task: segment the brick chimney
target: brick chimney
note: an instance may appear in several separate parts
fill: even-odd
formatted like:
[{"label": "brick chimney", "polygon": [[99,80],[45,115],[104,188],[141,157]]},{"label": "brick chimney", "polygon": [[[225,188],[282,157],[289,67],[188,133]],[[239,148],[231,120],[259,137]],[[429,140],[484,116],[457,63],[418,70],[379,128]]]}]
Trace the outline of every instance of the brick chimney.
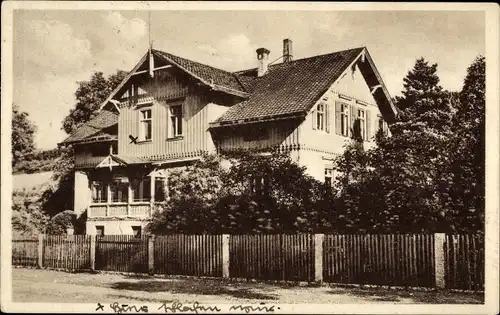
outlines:
[{"label": "brick chimney", "polygon": [[290,39],[284,39],[283,42],[283,61],[284,63],[289,62],[293,60],[293,53],[292,40]]},{"label": "brick chimney", "polygon": [[268,70],[269,59],[269,55],[270,51],[268,49],[264,48],[259,48],[256,50],[258,62],[258,77],[260,77],[264,75]]}]

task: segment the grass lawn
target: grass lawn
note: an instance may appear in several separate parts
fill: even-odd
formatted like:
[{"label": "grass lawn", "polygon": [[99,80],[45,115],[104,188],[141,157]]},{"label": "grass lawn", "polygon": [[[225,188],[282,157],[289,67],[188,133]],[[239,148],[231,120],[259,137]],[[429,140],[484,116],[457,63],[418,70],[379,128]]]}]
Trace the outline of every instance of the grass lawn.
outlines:
[{"label": "grass lawn", "polygon": [[158,303],[170,303],[177,300],[186,303],[193,303],[197,301],[201,303],[325,303],[333,304],[374,303],[415,303],[474,304],[483,303],[485,295],[478,293],[458,293],[446,291],[434,292],[416,292],[400,290],[350,288],[321,286],[311,287],[291,286],[287,284],[273,284],[242,282],[231,282],[222,280],[192,279],[175,279],[131,276],[110,274],[68,273],[58,271],[12,268],[12,301],[16,303],[22,302],[89,303],[135,302]]}]

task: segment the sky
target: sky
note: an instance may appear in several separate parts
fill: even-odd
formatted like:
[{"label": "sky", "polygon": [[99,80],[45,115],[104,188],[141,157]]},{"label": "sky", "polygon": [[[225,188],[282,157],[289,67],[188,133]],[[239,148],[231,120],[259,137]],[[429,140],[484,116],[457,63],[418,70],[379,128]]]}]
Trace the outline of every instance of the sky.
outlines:
[{"label": "sky", "polygon": [[[445,89],[460,91],[467,68],[477,56],[485,54],[485,24],[484,11],[181,11],[151,11],[150,33],[154,48],[230,71],[255,67],[257,63],[255,49],[265,47],[271,51],[270,61],[281,56],[283,39],[292,38],[294,59],[303,58],[363,46],[367,47],[391,95],[398,95],[403,87],[403,78],[413,66],[417,58],[423,57],[430,62],[438,64],[438,74]],[[107,76],[118,69],[130,71],[147,50],[149,40],[148,11],[113,11],[15,10],[13,20],[13,72],[14,103],[27,113],[38,129],[35,141],[38,149],[52,149],[67,136],[61,128],[63,119],[75,105],[75,93],[78,81],[89,80],[93,71],[102,71]]]}]

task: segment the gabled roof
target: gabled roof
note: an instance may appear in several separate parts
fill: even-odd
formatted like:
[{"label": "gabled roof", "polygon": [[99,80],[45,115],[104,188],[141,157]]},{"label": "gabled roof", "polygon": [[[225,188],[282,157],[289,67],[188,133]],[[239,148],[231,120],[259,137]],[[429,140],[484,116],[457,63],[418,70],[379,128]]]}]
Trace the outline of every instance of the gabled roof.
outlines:
[{"label": "gabled roof", "polygon": [[221,88],[227,91],[239,92],[240,96],[246,96],[246,90],[243,84],[240,83],[236,75],[230,72],[183,58],[173,55],[169,53],[157,50],[153,50],[153,53],[157,56],[161,57],[167,61],[176,65],[182,70],[190,74],[204,83],[215,88]]},{"label": "gabled roof", "polygon": [[[152,50],[153,58],[157,58],[181,70],[212,89],[240,97],[241,101],[230,108],[227,112],[212,123],[210,127],[215,127],[269,119],[305,116],[315,103],[328,89],[335,82],[358,60],[363,60],[358,66],[382,113],[389,122],[396,116],[396,111],[389,94],[366,48],[361,47],[333,53],[272,65],[264,76],[257,77],[257,68],[239,71],[233,73],[183,58],[158,50]],[[147,52],[123,81],[109,96],[101,106],[101,113],[92,120],[78,129],[64,141],[65,143],[76,142],[96,135],[101,130],[116,124],[118,120],[118,114],[105,110],[107,106],[135,72],[150,59]],[[110,109],[116,109],[114,104]]]},{"label": "gabled roof", "polygon": [[[364,48],[358,48],[344,51],[272,65],[264,76],[255,78],[251,83],[253,92],[249,98],[233,106],[222,116],[215,121],[215,125],[236,123],[247,120],[296,114],[305,114],[323,93],[325,93],[328,89],[360,54]],[[255,69],[236,72],[238,76],[248,75],[248,77],[257,74]]]},{"label": "gabled roof", "polygon": [[77,129],[68,137],[62,142],[67,144],[77,142],[99,136],[103,137],[107,137],[110,139],[114,139],[114,135],[109,135],[102,130],[111,127],[118,123],[118,114],[115,112],[107,110],[101,110],[96,116],[83,125]]}]

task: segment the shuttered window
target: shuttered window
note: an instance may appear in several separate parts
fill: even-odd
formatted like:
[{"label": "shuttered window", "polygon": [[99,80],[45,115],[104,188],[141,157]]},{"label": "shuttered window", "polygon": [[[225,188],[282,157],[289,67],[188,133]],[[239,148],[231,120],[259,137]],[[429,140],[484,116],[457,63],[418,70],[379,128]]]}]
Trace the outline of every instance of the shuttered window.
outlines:
[{"label": "shuttered window", "polygon": [[329,107],[328,103],[324,102],[321,102],[316,105],[312,115],[313,129],[316,130],[320,130],[324,131],[329,132],[329,123],[330,125]]}]

